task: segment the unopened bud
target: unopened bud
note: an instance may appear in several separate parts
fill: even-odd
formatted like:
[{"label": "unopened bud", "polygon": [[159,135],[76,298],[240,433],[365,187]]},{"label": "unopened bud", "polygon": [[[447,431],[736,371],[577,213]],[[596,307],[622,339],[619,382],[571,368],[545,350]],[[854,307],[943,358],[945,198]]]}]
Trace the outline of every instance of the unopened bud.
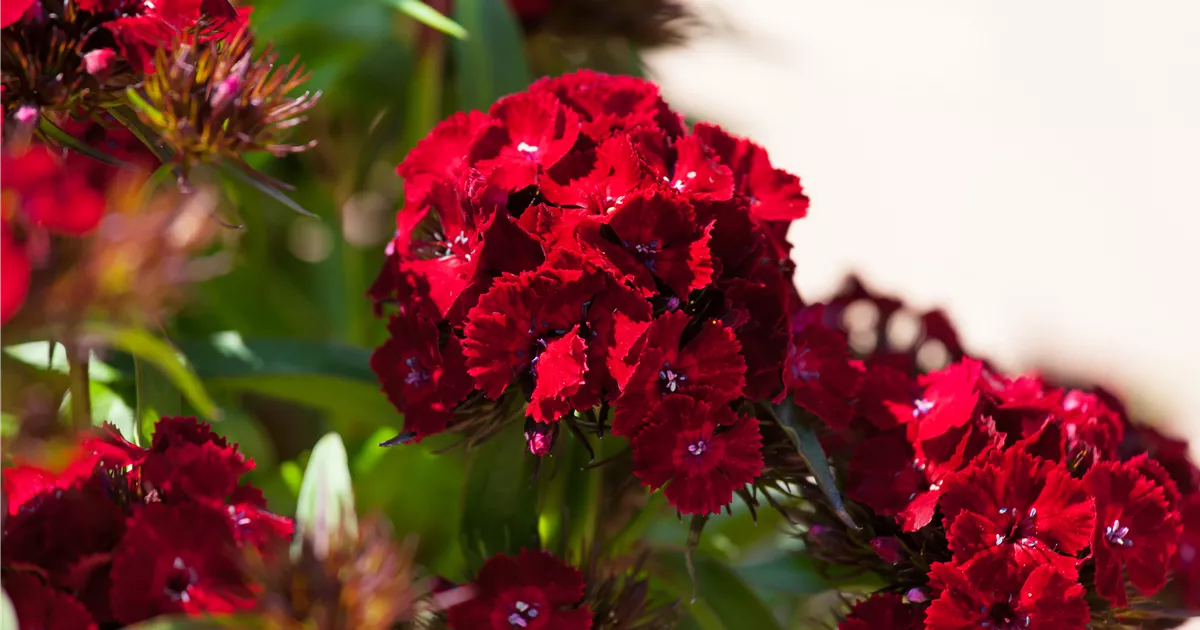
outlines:
[{"label": "unopened bud", "polygon": [[876,554],[883,560],[890,564],[897,564],[904,558],[903,548],[899,540],[893,537],[879,537],[871,540],[871,545]]},{"label": "unopened bud", "polygon": [[210,99],[210,103],[214,109],[219,109],[232,100],[236,95],[240,87],[241,79],[238,75],[230,75],[217,84]]},{"label": "unopened bud", "polygon": [[116,53],[110,48],[100,48],[89,52],[83,55],[83,63],[88,74],[101,79],[107,77],[111,72]]},{"label": "unopened bud", "polygon": [[14,119],[19,123],[23,125],[29,125],[34,123],[38,119],[39,111],[37,107],[30,105],[23,105],[17,109],[14,115]]},{"label": "unopened bud", "polygon": [[920,587],[914,587],[907,591],[905,595],[906,599],[911,603],[917,604],[926,602],[929,599],[927,590]]},{"label": "unopened bud", "polygon": [[558,432],[558,423],[542,423],[527,418],[524,434],[529,452],[539,457],[547,456],[552,449],[556,440]]}]

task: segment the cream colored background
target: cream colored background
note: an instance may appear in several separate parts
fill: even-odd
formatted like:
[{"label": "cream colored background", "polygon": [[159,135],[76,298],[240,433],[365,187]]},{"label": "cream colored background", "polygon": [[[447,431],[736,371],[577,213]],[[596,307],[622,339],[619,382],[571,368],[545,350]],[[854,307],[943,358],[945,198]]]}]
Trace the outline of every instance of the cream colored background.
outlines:
[{"label": "cream colored background", "polygon": [[715,27],[684,49],[656,53],[649,63],[670,101],[687,112],[715,120],[766,145],[775,163],[800,175],[813,200],[811,214],[792,231],[801,290],[813,297],[829,292],[848,269],[861,271],[870,285],[906,296],[919,305],[943,304],[958,323],[967,346],[1013,369],[1046,366],[1112,383],[1177,433],[1196,435],[1200,425],[1200,70],[1200,0],[1001,0],[731,0],[693,2]]}]

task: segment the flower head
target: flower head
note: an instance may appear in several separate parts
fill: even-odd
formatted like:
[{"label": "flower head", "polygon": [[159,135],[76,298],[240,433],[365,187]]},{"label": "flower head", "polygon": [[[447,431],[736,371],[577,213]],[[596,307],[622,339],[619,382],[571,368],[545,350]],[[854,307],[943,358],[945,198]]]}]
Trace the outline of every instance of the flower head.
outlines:
[{"label": "flower head", "polygon": [[838,630],[917,630],[923,627],[923,614],[917,607],[905,603],[900,596],[892,594],[876,594],[854,605],[847,616],[838,626]]},{"label": "flower head", "polygon": [[1087,627],[1090,617],[1088,606],[1084,599],[1085,588],[1049,565],[1023,566],[1011,562],[1001,553],[992,553],[965,566],[943,563],[936,564],[931,568],[930,575],[934,588],[940,592],[926,612],[926,627],[932,630],[973,630],[977,628],[994,628],[999,630],[1082,630]]},{"label": "flower head", "polygon": [[459,630],[588,630],[592,624],[592,612],[581,603],[585,588],[583,577],[579,570],[566,565],[552,555],[543,551],[524,550],[515,556],[500,555],[487,560],[472,583],[474,597],[449,609],[446,614],[450,627]]}]

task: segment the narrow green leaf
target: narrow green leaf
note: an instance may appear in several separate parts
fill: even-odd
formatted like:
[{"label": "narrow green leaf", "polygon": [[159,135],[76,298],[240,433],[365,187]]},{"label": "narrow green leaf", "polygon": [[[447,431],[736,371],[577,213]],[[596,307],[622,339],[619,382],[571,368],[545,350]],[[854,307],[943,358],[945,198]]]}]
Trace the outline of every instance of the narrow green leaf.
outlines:
[{"label": "narrow green leaf", "polygon": [[15,609],[9,597],[5,591],[0,590],[0,630],[18,630],[18,622]]},{"label": "narrow green leaf", "polygon": [[135,381],[137,396],[137,426],[141,426],[148,436],[152,434],[153,428],[160,418],[177,416],[181,415],[182,399],[180,393],[164,375],[161,371],[143,359],[135,357]]},{"label": "narrow green leaf", "polygon": [[[724,628],[728,630],[739,630],[743,628],[753,628],[757,630],[782,630],[782,626],[767,606],[735,571],[721,562],[704,555],[698,555],[694,560],[699,597],[688,606],[688,612],[705,628]],[[684,596],[688,590],[681,578],[686,571],[686,561],[679,553],[661,552],[655,556],[650,568],[676,596]],[[719,625],[713,625],[713,616],[719,621]]]},{"label": "narrow green leaf", "polygon": [[55,143],[105,164],[112,166],[124,168],[135,168],[131,164],[101,151],[72,136],[43,116],[39,124],[39,131]]},{"label": "narrow green leaf", "polygon": [[530,85],[532,77],[525,54],[524,39],[519,25],[504,0],[455,0],[454,19],[470,33],[470,39],[453,41],[457,62],[456,82],[460,110],[477,109],[485,112],[500,97],[521,91]]},{"label": "narrow green leaf", "polygon": [[[116,427],[123,437],[135,444],[141,443],[134,411],[124,399],[105,384],[95,381],[90,381],[89,388],[91,403],[92,424],[97,427],[107,423]],[[65,419],[70,418],[73,392],[67,392],[63,399],[59,412],[61,417]]]},{"label": "narrow green leaf", "polygon": [[154,366],[177,388],[200,415],[210,419],[219,419],[219,411],[185,357],[166,341],[157,338],[142,329],[117,327],[104,324],[95,324],[87,327],[86,332],[123,351]]},{"label": "narrow green leaf", "polygon": [[521,422],[517,421],[502,432],[476,448],[467,472],[462,529],[464,553],[475,569],[486,558],[499,553],[515,553],[523,547],[539,547],[538,531],[537,492],[533,483],[533,459],[526,455]]},{"label": "narrow green leaf", "polygon": [[358,531],[353,487],[345,447],[338,433],[328,433],[318,441],[312,452],[300,487],[295,521],[296,535],[292,546],[293,555],[298,552],[303,541],[306,537],[313,544],[318,557],[324,557],[327,552],[345,538],[356,539]]},{"label": "narrow green leaf", "polygon": [[294,211],[302,215],[315,218],[319,218],[319,216],[307,210],[282,191],[277,182],[273,182],[247,165],[243,164],[239,165],[225,161],[216,162],[216,166],[219,171],[232,177],[250,186],[272,198]]},{"label": "narrow green leaf", "polygon": [[428,26],[458,39],[466,39],[469,35],[464,28],[446,16],[419,0],[387,0],[385,1],[401,12]]},{"label": "narrow green leaf", "polygon": [[703,530],[710,518],[710,515],[697,514],[692,516],[689,525],[689,532],[684,555],[685,563],[688,575],[693,584],[694,588],[691,601],[695,601],[698,595],[699,589],[699,584],[697,580],[694,561],[695,553],[700,541]]},{"label": "narrow green leaf", "polygon": [[173,158],[173,151],[157,140],[157,134],[139,119],[136,113],[122,106],[108,108],[107,112],[137,137],[162,163],[170,163]]},{"label": "narrow green leaf", "polygon": [[128,88],[126,91],[126,96],[132,106],[139,112],[149,118],[152,123],[160,128],[165,127],[166,123],[164,115],[142,98],[135,88]]},{"label": "narrow green leaf", "polygon": [[836,483],[830,465],[817,436],[808,425],[798,421],[794,404],[789,400],[774,408],[776,419],[780,426],[793,442],[821,490],[825,494],[838,517],[850,528],[859,529],[846,509]]}]

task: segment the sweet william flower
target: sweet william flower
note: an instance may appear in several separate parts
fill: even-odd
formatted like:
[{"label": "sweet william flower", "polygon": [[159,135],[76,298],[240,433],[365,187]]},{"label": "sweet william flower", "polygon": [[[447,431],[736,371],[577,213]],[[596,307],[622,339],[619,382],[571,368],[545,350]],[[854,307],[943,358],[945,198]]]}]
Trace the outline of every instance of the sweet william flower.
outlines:
[{"label": "sweet william flower", "polygon": [[1173,562],[1174,581],[1178,586],[1184,605],[1192,609],[1200,609],[1200,495],[1192,494],[1185,499],[1180,509],[1181,534],[1176,555]]},{"label": "sweet william flower", "polygon": [[524,550],[514,556],[500,555],[487,560],[472,583],[474,597],[449,609],[447,613],[448,625],[456,630],[588,630],[592,624],[592,614],[588,607],[580,604],[586,587],[580,570],[568,566],[552,555],[544,551]]},{"label": "sweet william flower", "polygon": [[573,111],[581,122],[581,131],[596,142],[602,141],[615,131],[629,131],[639,128],[658,129],[670,140],[684,135],[685,129],[682,116],[670,109],[654,83],[641,78],[610,75],[589,70],[581,70],[561,77],[540,79],[531,86],[530,93],[550,93]]},{"label": "sweet william flower", "polygon": [[726,404],[712,404],[680,394],[670,394],[665,397],[649,416],[646,426],[632,438],[634,473],[653,490],[666,486],[664,494],[673,507],[685,514],[713,514],[732,501],[735,491],[758,477],[762,469],[761,437],[756,419],[735,414]]},{"label": "sweet william flower", "polygon": [[845,427],[851,422],[853,411],[852,399],[858,390],[862,377],[862,370],[852,362],[844,335],[821,324],[824,309],[823,305],[814,305],[794,315],[790,324],[791,333],[787,348],[787,356],[784,362],[783,378],[788,392],[796,403],[812,412],[833,427]]},{"label": "sweet william flower", "polygon": [[1162,588],[1167,579],[1170,563],[1178,545],[1181,529],[1179,514],[1170,508],[1164,487],[1140,471],[1137,462],[1101,462],[1087,472],[1083,480],[1086,488],[1095,498],[1097,516],[1092,548],[1096,569],[1096,590],[1115,606],[1127,605],[1125,578],[1144,595],[1152,595]]},{"label": "sweet william flower", "polygon": [[924,628],[923,620],[924,614],[916,607],[905,603],[899,595],[883,593],[872,596],[855,604],[845,619],[838,624],[838,630],[919,630]]},{"label": "sweet william flower", "polygon": [[552,94],[532,91],[512,95],[498,101],[490,110],[491,122],[476,134],[468,153],[471,164],[505,190],[514,192],[537,183],[545,169],[552,167],[570,151],[580,132],[578,115],[558,101]]},{"label": "sweet william flower", "polygon": [[157,615],[177,613],[229,613],[250,608],[254,603],[254,592],[240,563],[233,528],[222,510],[198,503],[187,503],[179,505],[154,504],[146,506],[131,520],[128,532],[116,550],[112,569],[113,591],[112,609],[117,620],[128,625]]},{"label": "sweet william flower", "polygon": [[21,630],[95,630],[98,626],[86,608],[75,598],[42,582],[33,572],[17,572],[12,574],[5,574],[3,581],[3,588],[13,606]]},{"label": "sweet william flower", "polygon": [[1073,479],[1061,465],[1031,456],[1020,450],[1011,449],[1002,455],[987,458],[954,475],[946,482],[940,505],[955,563],[964,564],[980,554],[1000,549],[1019,566],[1049,564],[1065,574],[1075,573],[1078,554],[1090,545],[1096,522],[1095,502],[1079,480]]},{"label": "sweet william flower", "polygon": [[662,314],[651,323],[630,351],[636,361],[616,401],[612,430],[616,435],[633,436],[647,423],[646,418],[668,395],[702,392],[706,403],[716,407],[742,396],[745,380],[745,361],[740,352],[740,347],[733,332],[716,320],[697,322],[698,330],[684,337],[692,320],[682,310]]},{"label": "sweet william flower", "polygon": [[1084,630],[1090,619],[1089,608],[1084,599],[1085,587],[1047,565],[1023,566],[1010,562],[1005,553],[991,553],[979,558],[965,566],[946,563],[935,563],[930,570],[930,580],[938,594],[926,612],[926,627],[930,630],[974,630],[980,628],[1003,630]]},{"label": "sweet william flower", "polygon": [[785,171],[773,167],[766,151],[755,143],[729,134],[716,125],[701,122],[695,126],[694,132],[711,148],[715,151],[721,162],[732,170],[737,192],[750,199],[750,212],[757,220],[766,222],[779,221],[789,222],[806,216],[809,203],[798,178]]}]

